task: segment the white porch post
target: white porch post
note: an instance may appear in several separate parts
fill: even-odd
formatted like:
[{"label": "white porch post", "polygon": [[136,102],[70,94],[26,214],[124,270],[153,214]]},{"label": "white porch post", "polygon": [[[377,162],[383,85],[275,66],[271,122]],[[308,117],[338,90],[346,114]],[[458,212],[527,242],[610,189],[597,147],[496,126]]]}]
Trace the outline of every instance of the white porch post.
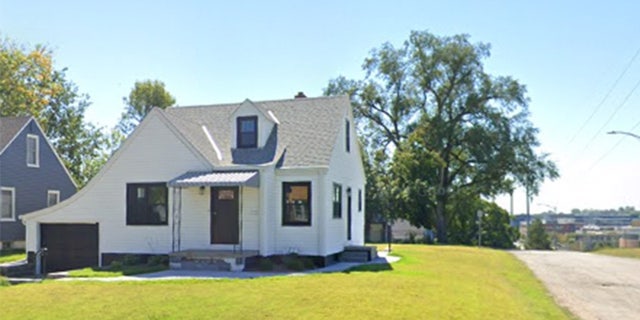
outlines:
[{"label": "white porch post", "polygon": [[260,217],[260,229],[259,227],[260,233],[259,237],[260,241],[259,245],[260,255],[270,255],[269,246],[269,221],[269,210],[270,206],[268,194],[268,190],[274,187],[273,178],[274,178],[271,172],[267,172],[268,168],[260,171],[260,180],[261,178],[259,197],[260,211],[259,209]]},{"label": "white porch post", "polygon": [[326,255],[327,247],[326,238],[327,240],[327,221],[329,218],[330,213],[326,210],[328,209],[326,204],[328,196],[326,195],[332,194],[326,190],[326,186],[329,185],[326,180],[328,176],[324,175],[318,175],[316,190],[312,190],[312,194],[316,196],[317,209],[318,209],[315,215],[317,223],[317,227],[318,233],[317,232],[318,255],[322,256]]},{"label": "white porch post", "polygon": [[182,193],[182,187],[173,187],[172,190],[172,214],[173,220],[172,227],[172,251],[176,252],[181,250],[181,225]]}]

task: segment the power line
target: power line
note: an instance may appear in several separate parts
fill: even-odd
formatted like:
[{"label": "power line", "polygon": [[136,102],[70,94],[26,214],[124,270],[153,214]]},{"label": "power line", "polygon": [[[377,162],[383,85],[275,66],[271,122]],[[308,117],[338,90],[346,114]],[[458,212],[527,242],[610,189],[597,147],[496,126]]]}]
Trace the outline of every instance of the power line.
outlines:
[{"label": "power line", "polygon": [[[588,172],[592,170],[595,166],[615,150],[621,143],[625,137],[621,137],[615,145],[614,145],[595,162],[591,165],[587,171]],[[640,121],[639,121],[630,129],[627,131],[631,132],[640,127]]]},{"label": "power line", "polygon": [[610,123],[613,118],[620,110],[626,103],[628,100],[637,89],[640,85],[640,80],[638,80],[631,91],[629,92],[622,102],[614,111],[607,120],[594,135],[585,146],[585,148],[580,152],[583,153],[587,150],[590,145],[602,132],[606,126]]},{"label": "power line", "polygon": [[634,55],[631,59],[627,64],[622,72],[618,77],[613,84],[609,89],[603,98],[596,106],[594,110],[573,136],[568,143],[569,146],[573,142],[595,115],[600,109],[604,103],[609,97],[618,84],[630,68],[636,59],[640,54],[640,49],[639,47]]}]

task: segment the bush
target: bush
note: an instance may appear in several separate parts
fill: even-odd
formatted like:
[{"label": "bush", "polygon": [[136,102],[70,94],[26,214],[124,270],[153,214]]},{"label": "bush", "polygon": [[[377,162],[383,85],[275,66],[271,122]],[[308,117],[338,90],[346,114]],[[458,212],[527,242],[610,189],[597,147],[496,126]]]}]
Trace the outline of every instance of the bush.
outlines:
[{"label": "bush", "polygon": [[6,287],[11,285],[7,278],[6,278],[2,276],[0,276],[0,287]]},{"label": "bush", "polygon": [[258,269],[261,271],[272,271],[274,268],[274,264],[271,260],[267,259],[260,259],[258,265]]},{"label": "bush", "polygon": [[540,250],[551,250],[551,243],[549,237],[545,231],[544,227],[540,219],[536,219],[529,225],[528,236],[525,245],[527,249]]},{"label": "bush", "polygon": [[115,260],[117,261],[112,261],[109,268],[113,271],[118,271],[122,270],[123,265],[122,262]]},{"label": "bush", "polygon": [[138,256],[134,255],[125,255],[122,262],[124,266],[131,266],[141,264],[141,260]]},{"label": "bush", "polygon": [[312,259],[307,257],[303,257],[305,258],[301,258],[302,260],[303,265],[305,269],[312,269],[316,268],[316,267]]},{"label": "bush", "polygon": [[147,265],[152,266],[164,265],[168,265],[168,257],[163,255],[154,255],[149,258],[147,262]]},{"label": "bush", "polygon": [[294,254],[290,254],[290,255],[283,257],[283,262],[286,268],[290,270],[297,271],[301,271],[305,270],[305,266],[303,261],[302,260],[298,255]]}]

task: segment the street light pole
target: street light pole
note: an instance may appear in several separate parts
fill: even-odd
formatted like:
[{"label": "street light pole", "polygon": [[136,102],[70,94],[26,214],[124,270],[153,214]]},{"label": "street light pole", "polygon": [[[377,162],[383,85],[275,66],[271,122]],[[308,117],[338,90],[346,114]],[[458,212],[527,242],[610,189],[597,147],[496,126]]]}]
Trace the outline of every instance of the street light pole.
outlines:
[{"label": "street light pole", "polygon": [[609,134],[616,134],[627,135],[637,139],[640,140],[640,136],[636,134],[630,132],[622,131],[614,131],[616,130],[607,132]]}]

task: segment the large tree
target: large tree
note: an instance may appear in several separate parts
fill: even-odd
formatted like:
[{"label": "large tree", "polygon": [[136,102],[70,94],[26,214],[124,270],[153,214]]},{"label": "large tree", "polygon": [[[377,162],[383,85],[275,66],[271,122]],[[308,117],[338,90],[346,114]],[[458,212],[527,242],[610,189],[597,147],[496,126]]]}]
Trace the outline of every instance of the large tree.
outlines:
[{"label": "large tree", "polygon": [[21,46],[8,39],[0,39],[0,116],[13,116],[32,115],[37,119],[76,182],[81,187],[97,172],[106,159],[106,155],[102,146],[106,139],[100,129],[83,119],[86,109],[90,104],[88,96],[78,93],[77,85],[66,79],[66,69],[55,69],[51,50],[43,46],[36,46],[32,48]]},{"label": "large tree", "polygon": [[542,154],[537,153],[537,130],[528,119],[528,100],[525,87],[509,76],[493,76],[484,71],[483,62],[489,55],[489,44],[472,44],[466,34],[440,38],[427,32],[414,32],[399,49],[388,43],[372,51],[362,66],[366,73],[364,80],[352,80],[341,77],[330,81],[325,94],[349,94],[364,137],[369,140],[370,152],[381,151],[389,154],[388,173],[396,182],[395,196],[398,210],[415,224],[436,229],[438,242],[448,243],[448,224],[458,214],[450,209],[449,203],[451,199],[467,193],[488,198],[510,191],[514,182],[528,187],[534,194],[542,180],[558,176],[555,165]]},{"label": "large tree", "polygon": [[149,112],[155,107],[165,109],[174,105],[176,101],[174,97],[166,90],[163,82],[156,80],[146,80],[144,81],[136,81],[128,97],[124,97],[123,100],[126,106],[119,122],[117,128],[124,137],[128,136]]}]

